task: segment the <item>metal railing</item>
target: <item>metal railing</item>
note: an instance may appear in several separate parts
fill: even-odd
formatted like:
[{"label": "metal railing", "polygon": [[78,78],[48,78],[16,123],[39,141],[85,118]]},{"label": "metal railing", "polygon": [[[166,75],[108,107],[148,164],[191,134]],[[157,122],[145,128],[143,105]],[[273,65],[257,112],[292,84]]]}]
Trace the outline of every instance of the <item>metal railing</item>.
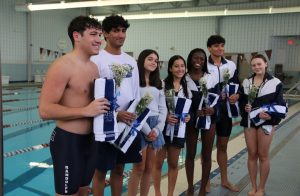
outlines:
[{"label": "metal railing", "polygon": [[290,89],[285,92],[283,96],[284,96],[284,99],[291,100],[300,100],[300,90],[296,88],[299,86],[300,86],[300,81],[299,81],[293,85]]}]

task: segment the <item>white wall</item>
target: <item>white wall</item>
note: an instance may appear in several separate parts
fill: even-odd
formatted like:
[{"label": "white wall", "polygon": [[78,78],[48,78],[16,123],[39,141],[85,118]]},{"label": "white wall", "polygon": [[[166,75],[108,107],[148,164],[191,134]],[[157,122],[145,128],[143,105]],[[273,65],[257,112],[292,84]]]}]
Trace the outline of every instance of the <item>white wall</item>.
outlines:
[{"label": "white wall", "polygon": [[[206,49],[206,43],[207,39],[210,35],[215,33],[217,22],[216,17],[207,17],[203,18],[162,19],[150,20],[134,20],[130,21],[131,26],[128,30],[127,40],[124,46],[124,50],[133,52],[136,59],[140,51],[146,48],[156,49],[160,55],[160,59],[166,61],[174,54],[179,54],[186,58],[191,49],[198,47]],[[226,38],[226,43],[225,48],[227,53],[247,53],[271,49],[276,46],[272,42],[272,37],[277,36],[300,35],[300,13],[295,14],[260,15],[254,16],[237,16],[223,17],[219,19],[220,30],[220,34]],[[285,70],[293,69],[294,66],[300,66],[299,61],[299,57],[294,50],[293,52],[287,52],[287,59],[290,59],[285,64]],[[287,42],[281,43],[281,48],[288,51],[290,47]],[[170,50],[173,46],[176,50]],[[276,62],[272,61],[272,67]]]},{"label": "white wall", "polygon": [[205,17],[207,18],[171,19],[141,20],[134,20],[130,21],[131,26],[128,30],[127,38],[126,42],[124,46],[124,50],[134,52],[134,56],[137,58],[138,54],[144,49],[149,48],[155,49],[158,51],[161,60],[168,60],[172,55],[179,54],[186,58],[190,50],[196,47],[201,47],[206,48],[206,40],[211,34],[215,32],[215,28],[216,22],[215,17]]},{"label": "white wall", "polygon": [[228,40],[228,44],[226,44],[227,51],[234,52],[244,52],[259,51],[263,50],[270,49],[271,45],[271,40],[272,36],[300,35],[300,14],[298,13],[296,14],[288,14],[266,15],[247,16],[223,17],[221,21],[221,34]]},{"label": "white wall", "polygon": [[0,37],[1,57],[2,63],[12,63],[19,64],[26,63],[26,13],[22,12],[15,12],[14,7],[14,0],[8,0],[10,1],[4,0],[6,1],[0,1],[0,25],[1,23],[0,31]]},{"label": "white wall", "polygon": [[[64,37],[69,41],[67,34],[67,26],[71,19],[81,14],[85,14],[85,10],[77,9],[68,10],[50,11],[36,12],[28,13],[15,11],[15,0],[4,1],[0,1],[0,21],[1,25],[0,30],[0,41],[1,53],[2,75],[9,75],[11,81],[27,81],[27,71],[31,70],[32,76],[36,70],[46,70],[50,60],[40,61],[40,57],[39,48],[41,47],[52,50],[58,50],[57,45],[58,38]],[[28,57],[27,59],[29,45],[32,45],[32,63]],[[67,50],[71,50],[71,43],[70,46]],[[31,32],[29,37],[27,31]],[[31,38],[32,42],[29,42]],[[28,60],[29,62],[29,68],[28,65]]]},{"label": "white wall", "polygon": [[[32,12],[31,19],[32,17],[32,37],[33,63],[41,63],[40,56],[40,47],[55,51],[64,52],[72,50],[72,45],[67,33],[68,23],[75,17],[82,14],[83,15],[85,14],[84,10],[76,9],[70,9],[66,10],[46,11]],[[60,38],[63,38],[68,41],[68,47],[63,51],[62,51],[57,47],[57,43]]]}]

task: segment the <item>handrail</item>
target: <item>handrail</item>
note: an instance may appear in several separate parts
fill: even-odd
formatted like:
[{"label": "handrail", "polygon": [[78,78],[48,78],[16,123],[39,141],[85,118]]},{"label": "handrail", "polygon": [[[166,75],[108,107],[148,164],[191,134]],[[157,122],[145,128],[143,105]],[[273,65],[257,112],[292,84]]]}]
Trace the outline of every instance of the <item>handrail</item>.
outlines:
[{"label": "handrail", "polygon": [[288,94],[293,90],[299,85],[300,85],[300,81],[299,81],[296,83],[287,91],[286,92],[285,94]]},{"label": "handrail", "polygon": [[283,95],[284,99],[295,100],[300,100],[300,95],[289,94],[285,94]]}]

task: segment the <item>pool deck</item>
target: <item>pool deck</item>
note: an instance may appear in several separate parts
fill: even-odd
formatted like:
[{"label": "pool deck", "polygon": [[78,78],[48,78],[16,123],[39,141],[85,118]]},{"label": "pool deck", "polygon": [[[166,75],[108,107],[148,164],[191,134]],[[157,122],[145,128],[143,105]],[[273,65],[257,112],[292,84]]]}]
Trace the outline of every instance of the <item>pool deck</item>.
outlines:
[{"label": "pool deck", "polygon": [[[279,196],[283,195],[296,196],[300,196],[300,157],[298,156],[299,152],[300,130],[300,124],[299,120],[300,112],[300,103],[297,103],[289,108],[288,116],[281,123],[277,128],[272,143],[270,150],[271,168],[270,174],[266,186],[266,196]],[[227,196],[245,196],[251,187],[247,169],[247,152],[245,142],[244,134],[242,133],[231,139],[228,145],[228,174],[230,181],[238,186],[241,191],[237,193],[230,192],[226,189],[221,187],[220,182],[220,174],[216,158],[216,149],[213,150],[212,157],[211,184],[211,192],[206,195],[218,196],[216,195]],[[174,195],[184,196],[187,188],[187,184],[185,168],[183,167],[179,169]],[[201,165],[199,157],[195,161],[195,166],[194,183],[195,191],[194,195],[198,195],[201,182]],[[13,83],[2,88],[9,90],[16,90],[23,87],[28,87],[28,84],[20,83]],[[162,195],[167,195],[167,176],[165,175],[161,180]],[[31,83],[30,87],[41,87],[41,83]],[[150,196],[155,195],[153,186],[151,186],[149,194]],[[36,153],[41,153],[41,151],[37,151]],[[128,195],[125,192],[123,196]]]},{"label": "pool deck", "polygon": [[[298,103],[289,108],[288,117],[282,121],[277,130],[273,139],[270,151],[271,165],[271,169],[268,181],[266,187],[266,196],[279,196],[283,195],[296,196],[300,196],[300,177],[299,179],[300,169],[299,145],[300,137],[300,123],[299,121],[300,103]],[[219,195],[227,195],[231,196],[234,195],[245,196],[250,189],[250,183],[247,171],[247,155],[244,134],[241,134],[231,140],[228,145],[228,175],[230,180],[239,187],[241,191],[238,193],[231,192],[221,187],[220,182],[220,176],[218,166],[216,159],[216,149],[214,149],[212,154],[211,191],[208,195],[216,196]],[[184,195],[187,187],[185,168],[179,169],[174,195]],[[201,164],[199,158],[195,160],[195,170],[194,177],[195,191],[194,195],[198,195],[201,176]],[[167,195],[167,176],[161,180],[162,195]],[[154,187],[151,185],[149,195],[154,195]]]}]

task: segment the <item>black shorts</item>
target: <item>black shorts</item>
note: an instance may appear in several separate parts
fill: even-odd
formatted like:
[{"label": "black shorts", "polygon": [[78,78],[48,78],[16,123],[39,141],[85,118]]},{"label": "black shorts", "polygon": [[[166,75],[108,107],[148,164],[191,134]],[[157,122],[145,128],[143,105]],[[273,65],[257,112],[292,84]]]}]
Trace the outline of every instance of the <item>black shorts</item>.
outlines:
[{"label": "black shorts", "polygon": [[96,168],[100,171],[106,171],[111,170],[115,168],[117,164],[133,163],[137,163],[142,161],[141,148],[141,141],[142,133],[138,132],[136,137],[131,145],[128,149],[126,153],[124,153],[112,144],[108,142],[96,142],[97,153],[96,157]]},{"label": "black shorts", "polygon": [[92,179],[95,169],[95,145],[93,133],[85,135],[75,134],[56,127],[53,132],[51,136],[50,143],[50,150],[53,162],[54,167],[54,171],[55,189],[57,194],[68,195],[77,193],[80,187],[88,186]]},{"label": "black shorts", "polygon": [[173,137],[173,141],[171,141],[171,137],[169,136],[167,136],[164,134],[165,145],[172,145],[178,148],[184,148],[185,142],[185,138],[183,138]]},{"label": "black shorts", "polygon": [[224,137],[229,137],[231,133],[232,129],[232,119],[229,117],[228,116],[226,105],[222,105],[220,108],[217,121],[216,122],[216,130],[217,136]]}]

